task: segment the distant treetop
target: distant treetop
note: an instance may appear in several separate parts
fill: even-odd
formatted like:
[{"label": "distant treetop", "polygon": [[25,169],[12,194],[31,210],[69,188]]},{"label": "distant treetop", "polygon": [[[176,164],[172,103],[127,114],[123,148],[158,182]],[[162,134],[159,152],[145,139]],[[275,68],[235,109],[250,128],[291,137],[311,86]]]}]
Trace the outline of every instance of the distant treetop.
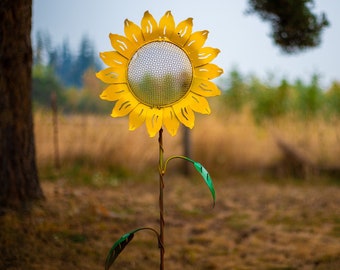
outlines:
[{"label": "distant treetop", "polygon": [[285,53],[296,53],[311,48],[319,46],[321,42],[321,33],[325,27],[329,26],[329,23],[324,12],[320,15],[313,14],[311,10],[314,6],[314,1],[312,0],[249,0],[250,7],[247,13],[257,13],[262,19],[271,23],[272,28],[272,32],[271,34],[274,41]]},{"label": "distant treetop", "polygon": [[46,32],[42,32],[38,31],[36,34],[36,41],[33,45],[33,53],[34,65],[37,66],[41,65],[50,67],[55,73],[64,86],[72,86],[80,88],[83,86],[83,76],[86,70],[90,69],[99,70],[102,66],[99,61],[98,54],[95,49],[93,41],[88,36],[84,35],[81,40],[78,48],[76,52],[73,53],[66,38],[61,45],[54,46],[52,43],[50,34]]}]

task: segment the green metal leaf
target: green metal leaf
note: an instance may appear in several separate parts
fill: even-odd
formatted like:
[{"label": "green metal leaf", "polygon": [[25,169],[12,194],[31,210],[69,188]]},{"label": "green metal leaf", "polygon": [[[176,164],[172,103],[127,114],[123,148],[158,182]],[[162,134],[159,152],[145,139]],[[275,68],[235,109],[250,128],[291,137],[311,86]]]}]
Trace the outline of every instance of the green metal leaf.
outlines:
[{"label": "green metal leaf", "polygon": [[110,250],[108,255],[106,259],[105,266],[105,270],[108,270],[110,267],[114,262],[119,255],[131,240],[133,239],[134,235],[134,234],[138,229],[123,235],[118,241],[116,241]]},{"label": "green metal leaf", "polygon": [[135,233],[142,230],[148,230],[154,232],[158,240],[159,246],[160,244],[160,237],[157,231],[151,228],[147,227],[142,227],[144,228],[139,228],[132,231],[121,236],[119,240],[116,241],[110,250],[106,259],[105,266],[105,270],[108,270],[110,267],[114,262],[119,255],[129,243],[133,238]]},{"label": "green metal leaf", "polygon": [[178,158],[183,159],[192,163],[197,171],[199,172],[205,181],[210,190],[213,200],[213,208],[215,205],[215,199],[216,201],[215,195],[215,191],[213,183],[211,178],[208,172],[200,163],[193,160],[187,157],[183,156],[172,156],[166,160],[163,167],[161,171],[162,174],[165,174],[168,162],[171,160]]},{"label": "green metal leaf", "polygon": [[192,161],[196,169],[201,175],[205,181],[207,185],[208,186],[212,196],[213,200],[213,206],[215,206],[215,201],[216,199],[214,186],[211,178],[209,173],[208,172],[199,162],[193,161]]},{"label": "green metal leaf", "polygon": [[211,178],[208,172],[200,163],[193,160],[187,157],[179,156],[177,157],[182,158],[192,163],[197,171],[199,172],[205,181],[211,193],[213,200],[213,208],[215,205],[215,201],[216,199],[214,186]]}]

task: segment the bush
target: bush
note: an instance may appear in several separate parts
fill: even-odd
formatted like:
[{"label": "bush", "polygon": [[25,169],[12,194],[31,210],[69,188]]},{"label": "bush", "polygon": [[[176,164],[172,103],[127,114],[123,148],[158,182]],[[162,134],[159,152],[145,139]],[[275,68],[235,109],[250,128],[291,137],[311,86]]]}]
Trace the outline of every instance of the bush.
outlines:
[{"label": "bush", "polygon": [[328,91],[326,92],[325,97],[325,102],[327,109],[328,113],[338,115],[336,116],[340,116],[340,82],[334,82]]},{"label": "bush", "polygon": [[60,102],[66,102],[63,96],[64,90],[61,84],[58,80],[51,68],[39,65],[33,66],[32,87],[32,97],[34,105],[45,108],[51,108],[51,96],[53,92],[56,94],[57,98]]},{"label": "bush", "polygon": [[281,84],[277,87],[271,86],[267,86],[263,84],[256,79],[254,79],[250,87],[253,104],[252,107],[253,114],[255,118],[258,122],[266,118],[273,118],[277,117],[282,116],[288,112],[290,100],[290,93],[289,95],[290,87],[286,80],[282,80]]},{"label": "bush", "polygon": [[322,111],[324,103],[324,95],[319,85],[319,78],[315,74],[312,78],[310,85],[304,85],[301,81],[297,81],[294,88],[297,94],[297,98],[295,108],[300,114],[303,118],[308,118],[315,117],[318,113]]}]

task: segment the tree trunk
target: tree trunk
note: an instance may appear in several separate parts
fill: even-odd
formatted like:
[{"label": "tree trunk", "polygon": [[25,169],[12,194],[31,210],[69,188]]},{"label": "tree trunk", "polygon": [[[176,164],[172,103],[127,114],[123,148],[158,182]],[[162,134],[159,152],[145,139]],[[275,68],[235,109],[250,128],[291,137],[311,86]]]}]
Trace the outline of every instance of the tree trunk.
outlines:
[{"label": "tree trunk", "polygon": [[14,208],[19,209],[26,208],[32,201],[43,198],[43,193],[40,186],[38,178],[35,156],[35,151],[31,97],[31,90],[32,49],[30,36],[31,28],[32,0],[1,0],[0,3],[0,208]]}]

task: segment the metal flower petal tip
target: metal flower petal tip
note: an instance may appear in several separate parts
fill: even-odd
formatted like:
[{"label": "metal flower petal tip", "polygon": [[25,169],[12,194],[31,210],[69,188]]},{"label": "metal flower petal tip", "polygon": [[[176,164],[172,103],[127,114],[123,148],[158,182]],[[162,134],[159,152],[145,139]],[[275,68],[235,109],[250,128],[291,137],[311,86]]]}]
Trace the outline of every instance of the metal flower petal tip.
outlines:
[{"label": "metal flower petal tip", "polygon": [[150,13],[146,10],[139,26],[127,19],[124,23],[124,36],[110,33],[109,37],[114,50],[100,53],[101,59],[108,67],[100,71],[96,74],[98,78],[109,85],[100,95],[101,99],[115,102],[111,117],[118,117],[129,116],[129,130],[135,130],[144,123],[150,136],[155,136],[163,126],[172,136],[176,135],[180,124],[193,129],[195,120],[195,113],[210,114],[210,108],[206,98],[220,95],[220,90],[211,80],[221,75],[224,71],[215,64],[209,63],[220,53],[218,49],[204,46],[209,31],[202,31],[192,32],[192,18],[188,18],[176,25],[173,16],[168,10],[158,23]]}]

